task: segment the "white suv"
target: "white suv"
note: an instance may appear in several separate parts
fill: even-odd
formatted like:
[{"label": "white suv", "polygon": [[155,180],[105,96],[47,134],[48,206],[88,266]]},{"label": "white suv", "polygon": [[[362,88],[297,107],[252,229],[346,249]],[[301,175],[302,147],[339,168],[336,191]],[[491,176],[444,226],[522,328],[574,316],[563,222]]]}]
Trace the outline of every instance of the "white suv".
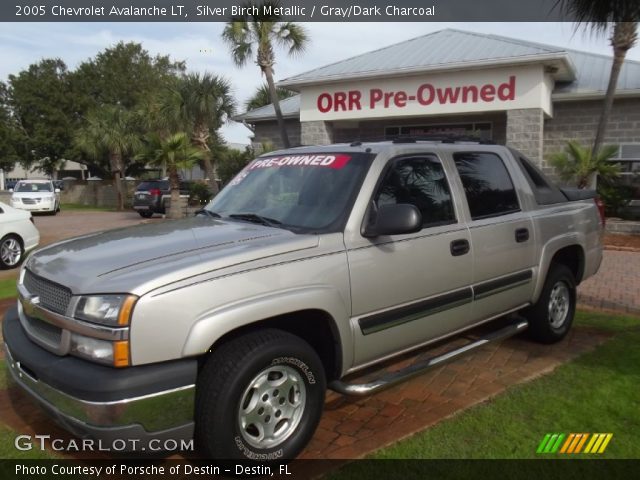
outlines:
[{"label": "white suv", "polygon": [[12,195],[10,202],[12,207],[35,212],[47,212],[55,215],[60,209],[60,190],[55,187],[52,181],[48,180],[20,180],[11,191]]}]

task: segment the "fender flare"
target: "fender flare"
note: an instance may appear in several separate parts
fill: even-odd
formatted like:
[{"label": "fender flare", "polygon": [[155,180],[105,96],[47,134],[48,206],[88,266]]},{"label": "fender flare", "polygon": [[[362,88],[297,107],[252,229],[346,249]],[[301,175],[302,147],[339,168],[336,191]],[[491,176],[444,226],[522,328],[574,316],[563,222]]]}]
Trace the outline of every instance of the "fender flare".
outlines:
[{"label": "fender flare", "polygon": [[201,355],[206,352],[223,336],[239,328],[282,315],[304,310],[317,310],[325,312],[331,320],[332,332],[339,337],[335,339],[341,349],[341,373],[353,364],[353,347],[354,341],[350,325],[348,310],[341,295],[335,288],[323,285],[312,286],[288,289],[246,299],[217,307],[200,315],[193,324],[186,338],[182,351],[183,356]]}]

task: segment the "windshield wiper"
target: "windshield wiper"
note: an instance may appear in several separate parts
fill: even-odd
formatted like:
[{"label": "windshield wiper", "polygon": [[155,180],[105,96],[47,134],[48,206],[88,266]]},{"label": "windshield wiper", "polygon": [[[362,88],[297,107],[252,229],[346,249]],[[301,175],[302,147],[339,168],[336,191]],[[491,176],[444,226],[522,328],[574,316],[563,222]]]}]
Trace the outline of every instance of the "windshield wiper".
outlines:
[{"label": "windshield wiper", "polygon": [[239,213],[237,214],[232,214],[228,215],[229,218],[238,219],[260,224],[267,226],[280,228],[284,228],[282,222],[278,221],[278,220],[252,213]]},{"label": "windshield wiper", "polygon": [[196,210],[195,215],[197,215],[204,214],[211,217],[216,218],[222,218],[221,215],[215,212],[205,209],[201,209],[197,211]]}]

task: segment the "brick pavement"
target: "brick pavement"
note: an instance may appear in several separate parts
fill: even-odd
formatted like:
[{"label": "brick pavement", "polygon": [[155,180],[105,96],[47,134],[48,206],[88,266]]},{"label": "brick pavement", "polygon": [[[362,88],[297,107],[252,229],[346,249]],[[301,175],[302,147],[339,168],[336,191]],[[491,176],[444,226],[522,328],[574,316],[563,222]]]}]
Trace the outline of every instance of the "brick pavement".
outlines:
[{"label": "brick pavement", "polygon": [[611,310],[631,314],[640,315],[640,252],[634,252],[605,250],[602,264],[598,273],[581,284],[578,290],[578,301],[582,306],[599,309]]}]

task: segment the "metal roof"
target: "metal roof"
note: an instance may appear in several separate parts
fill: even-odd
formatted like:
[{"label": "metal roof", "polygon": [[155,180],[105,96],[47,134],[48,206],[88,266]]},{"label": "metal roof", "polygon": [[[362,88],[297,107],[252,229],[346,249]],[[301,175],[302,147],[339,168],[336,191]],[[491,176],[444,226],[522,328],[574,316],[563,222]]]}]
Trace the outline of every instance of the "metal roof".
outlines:
[{"label": "metal roof", "polygon": [[[234,120],[239,121],[243,120],[249,123],[253,123],[255,121],[271,120],[275,118],[275,110],[272,104],[267,105],[233,117]],[[296,95],[280,101],[280,107],[284,118],[298,118],[300,109],[300,95]]]},{"label": "metal roof", "polygon": [[322,83],[326,81],[387,75],[391,72],[400,73],[467,67],[471,64],[493,64],[500,61],[508,61],[510,65],[518,61],[534,61],[541,58],[561,58],[566,55],[566,49],[494,35],[482,34],[451,29],[445,29],[376,50],[309,71],[280,81],[278,85],[291,87],[312,83]]},{"label": "metal roof", "polygon": [[[489,34],[483,34],[450,29],[445,29],[370,52],[322,67],[282,80],[277,85],[290,88],[335,81],[342,81],[360,78],[382,77],[450,69],[478,68],[499,64],[511,65],[526,62],[549,62],[565,70],[557,75],[552,98],[557,99],[601,96],[606,90],[612,61],[611,57]],[[631,94],[640,95],[640,62],[627,60],[622,67],[617,87],[617,95]],[[249,122],[271,120],[276,117],[272,104],[234,117]],[[280,102],[284,117],[290,118],[299,116],[300,100],[299,95]]]}]

